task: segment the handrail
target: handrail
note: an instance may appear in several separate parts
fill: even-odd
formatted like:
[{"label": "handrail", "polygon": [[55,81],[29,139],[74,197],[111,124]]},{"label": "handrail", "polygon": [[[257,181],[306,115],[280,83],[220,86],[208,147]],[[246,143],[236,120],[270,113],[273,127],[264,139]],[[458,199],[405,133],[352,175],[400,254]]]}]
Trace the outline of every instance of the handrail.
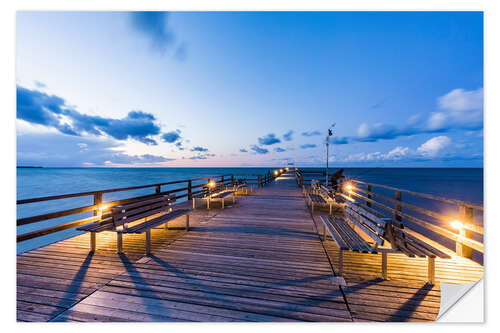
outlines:
[{"label": "handrail", "polygon": [[440,201],[456,205],[463,205],[475,209],[483,211],[483,207],[476,204],[454,199],[450,199],[437,196],[429,194],[416,192],[411,191],[392,187],[384,185],[376,184],[352,179],[351,182],[355,183],[359,183],[376,187],[382,188],[393,191],[397,191],[415,196],[424,198],[432,200]]},{"label": "handrail", "polygon": [[[203,192],[203,189],[194,190],[208,185],[211,180],[217,183],[229,184],[238,178],[246,178],[249,185],[254,185],[261,187],[272,181],[282,173],[280,171],[276,176],[269,171],[264,174],[229,174],[172,181],[152,184],[102,190],[74,193],[16,200],[17,205],[72,198],[88,196],[94,196],[94,201],[92,205],[68,209],[17,219],[16,225],[21,226],[66,216],[94,211],[94,216],[68,222],[54,226],[28,232],[17,236],[17,242],[20,242],[64,230],[72,228],[88,223],[96,222],[100,220],[99,211],[103,204],[107,206],[112,206],[146,198],[158,195],[177,193],[182,192],[173,196],[177,199],[187,197],[188,200],[192,200],[192,196]],[[155,188],[155,193],[106,202],[101,201],[103,194],[108,193],[128,191],[147,188]],[[161,191],[161,186],[171,185],[184,183],[188,186]],[[193,182],[203,181],[207,181],[199,184],[193,184]]]},{"label": "handrail", "polygon": [[[418,226],[455,242],[456,246],[455,250],[458,255],[472,259],[473,250],[484,253],[484,244],[478,240],[484,233],[484,227],[473,222],[474,210],[484,212],[483,206],[460,200],[446,198],[430,194],[417,192],[384,185],[367,182],[351,179],[343,181],[348,183],[351,187],[340,186],[341,195],[346,199],[351,200],[355,198],[367,205],[389,214],[393,219],[401,222],[414,232],[419,233],[411,229],[411,225]],[[452,205],[458,208],[458,218],[433,210],[425,208],[421,205],[413,204],[403,200],[402,194],[433,201]],[[325,174],[320,172],[313,173],[298,169],[295,173],[297,182],[300,186],[313,179],[315,175]],[[375,190],[378,188],[392,191],[394,196],[392,198]],[[431,221],[450,223],[451,229],[447,228],[440,223],[436,223]],[[405,220],[411,224],[406,225]],[[479,234],[479,238],[473,236]],[[366,188],[361,188],[361,184]]]}]

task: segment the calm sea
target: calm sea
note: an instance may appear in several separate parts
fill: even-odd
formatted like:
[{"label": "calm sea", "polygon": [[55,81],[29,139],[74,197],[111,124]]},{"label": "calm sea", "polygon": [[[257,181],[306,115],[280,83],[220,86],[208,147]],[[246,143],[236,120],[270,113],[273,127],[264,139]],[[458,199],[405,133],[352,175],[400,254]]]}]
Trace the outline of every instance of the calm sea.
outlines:
[{"label": "calm sea", "polygon": [[[270,168],[19,168],[17,172],[17,199],[23,199],[47,196],[159,183],[187,179],[229,174],[264,174]],[[483,205],[483,169],[474,168],[345,168],[345,176],[369,182],[466,201]],[[66,199],[21,205],[17,206],[17,218],[38,215],[92,204],[92,196]],[[70,229],[17,244],[17,252],[19,253],[79,234],[76,230]],[[91,212],[31,224],[16,228],[19,234],[56,225],[73,220],[90,216]],[[148,194],[154,192],[155,188],[105,194],[102,200],[107,201]],[[414,199],[415,203],[441,211],[446,208]],[[337,169],[330,169],[332,174]],[[172,188],[180,186],[173,184]],[[478,223],[482,223],[479,216]]]}]

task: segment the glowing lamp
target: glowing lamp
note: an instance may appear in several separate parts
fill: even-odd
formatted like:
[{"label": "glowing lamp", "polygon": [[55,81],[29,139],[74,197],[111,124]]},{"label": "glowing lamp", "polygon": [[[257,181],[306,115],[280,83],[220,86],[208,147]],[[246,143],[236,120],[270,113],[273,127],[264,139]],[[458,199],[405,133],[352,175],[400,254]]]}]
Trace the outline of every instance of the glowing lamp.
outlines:
[{"label": "glowing lamp", "polygon": [[452,221],[451,220],[450,224],[452,227],[458,230],[460,230],[464,228],[464,226],[460,221],[456,220]]},{"label": "glowing lamp", "polygon": [[354,187],[350,184],[347,184],[349,185],[345,185],[347,186],[345,187],[348,192],[352,192],[353,188]]},{"label": "glowing lamp", "polygon": [[274,175],[278,175],[278,171],[274,171]]},{"label": "glowing lamp", "polygon": [[103,211],[107,209],[108,207],[108,205],[102,204],[104,205],[100,205],[98,209],[102,212]]},{"label": "glowing lamp", "polygon": [[215,188],[215,182],[212,181],[208,183],[208,186],[213,188],[214,186]]}]

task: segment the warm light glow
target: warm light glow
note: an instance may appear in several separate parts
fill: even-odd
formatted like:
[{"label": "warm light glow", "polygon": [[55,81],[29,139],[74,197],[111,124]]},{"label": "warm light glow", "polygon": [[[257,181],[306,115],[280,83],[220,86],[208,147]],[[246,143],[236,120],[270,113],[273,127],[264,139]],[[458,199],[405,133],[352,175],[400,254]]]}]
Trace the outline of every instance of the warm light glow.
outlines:
[{"label": "warm light glow", "polygon": [[209,187],[215,187],[216,183],[215,185],[215,182],[212,181],[208,183]]},{"label": "warm light glow", "polygon": [[106,210],[109,206],[104,204],[99,206],[99,210],[102,211]]},{"label": "warm light glow", "polygon": [[464,228],[464,226],[460,221],[456,220],[452,221],[451,220],[450,224],[452,227],[459,230]]},{"label": "warm light glow", "polygon": [[280,172],[283,172],[283,169],[280,169]]},{"label": "warm light glow", "polygon": [[354,187],[350,184],[347,184],[346,187],[345,187],[348,192],[352,192],[353,188]]},{"label": "warm light glow", "polygon": [[274,175],[278,175],[278,171],[274,171]]}]

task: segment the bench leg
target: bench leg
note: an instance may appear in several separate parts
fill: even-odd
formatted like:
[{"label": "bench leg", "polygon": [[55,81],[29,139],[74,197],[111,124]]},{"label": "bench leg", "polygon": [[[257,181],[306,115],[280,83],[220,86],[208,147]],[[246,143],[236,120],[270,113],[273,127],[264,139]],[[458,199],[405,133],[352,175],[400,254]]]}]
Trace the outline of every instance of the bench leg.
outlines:
[{"label": "bench leg", "polygon": [[311,201],[311,211],[313,214],[314,210],[314,202]]},{"label": "bench leg", "polygon": [[167,230],[168,230],[168,223],[167,221],[164,225],[164,229]]},{"label": "bench leg", "polygon": [[341,276],[343,273],[343,250],[341,249],[339,249],[339,275]]},{"label": "bench leg", "polygon": [[428,257],[428,282],[432,284],[435,284],[435,258]]},{"label": "bench leg", "polygon": [[384,280],[388,280],[387,263],[388,265],[388,256],[387,252],[382,252],[382,277]]},{"label": "bench leg", "polygon": [[195,198],[192,198],[193,204],[193,209],[195,209]]},{"label": "bench leg", "polygon": [[330,212],[329,213],[331,217],[332,215],[332,205],[330,202]]},{"label": "bench leg", "polygon": [[225,198],[222,198],[221,202],[222,200],[222,209],[224,209]]},{"label": "bench leg", "polygon": [[189,231],[189,216],[187,213],[186,218],[186,231]]},{"label": "bench leg", "polygon": [[207,199],[207,209],[210,209],[210,199]]},{"label": "bench leg", "polygon": [[121,232],[117,232],[117,253],[121,254],[122,252],[123,254],[122,243],[123,243],[122,240],[122,234]]},{"label": "bench leg", "polygon": [[90,252],[94,252],[96,249],[96,232],[90,232]]},{"label": "bench leg", "polygon": [[233,206],[235,203],[235,196],[233,193],[232,197],[233,201]]},{"label": "bench leg", "polygon": [[149,255],[151,252],[151,231],[150,229],[145,232],[146,242],[146,255]]},{"label": "bench leg", "polygon": [[326,241],[326,227],[327,226],[323,225],[323,242]]}]

